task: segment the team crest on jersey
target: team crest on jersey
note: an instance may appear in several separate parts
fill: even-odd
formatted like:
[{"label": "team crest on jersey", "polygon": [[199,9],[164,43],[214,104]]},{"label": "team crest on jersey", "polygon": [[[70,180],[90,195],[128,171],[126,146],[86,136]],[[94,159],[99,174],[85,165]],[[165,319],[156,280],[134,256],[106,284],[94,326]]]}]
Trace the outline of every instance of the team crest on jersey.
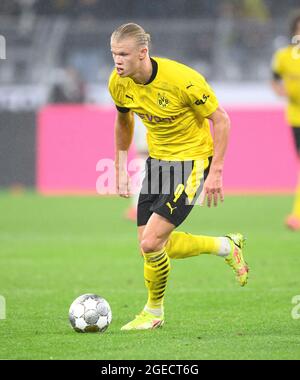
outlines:
[{"label": "team crest on jersey", "polygon": [[158,105],[163,108],[166,108],[168,106],[169,102],[170,101],[166,98],[165,94],[162,94],[158,93]]}]

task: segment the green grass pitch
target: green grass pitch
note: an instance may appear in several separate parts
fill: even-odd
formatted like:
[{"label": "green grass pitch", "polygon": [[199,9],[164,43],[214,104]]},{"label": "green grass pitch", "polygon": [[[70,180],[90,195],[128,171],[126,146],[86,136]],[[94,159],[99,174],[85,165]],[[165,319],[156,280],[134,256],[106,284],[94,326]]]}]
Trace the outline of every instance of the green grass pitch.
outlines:
[{"label": "green grass pitch", "polygon": [[[18,196],[0,193],[0,294],[5,297],[7,306],[7,320],[0,320],[0,359],[228,359],[300,359],[300,319],[293,319],[291,315],[293,307],[292,298],[300,293],[300,234],[287,231],[282,222],[292,203],[292,198],[288,196],[228,196],[223,205],[216,209],[196,207],[186,222],[178,229],[193,233],[219,235],[229,232],[241,231],[248,236],[245,255],[251,269],[249,283],[245,288],[240,288],[234,278],[234,274],[221,258],[206,255],[190,259],[173,262],[165,300],[166,323],[162,329],[144,332],[121,332],[120,328],[140,311],[146,301],[146,292],[143,283],[143,262],[138,252],[135,225],[122,219],[123,214],[129,202],[120,198],[82,197],[43,197],[28,193]],[[87,292],[97,293],[109,301],[113,314],[113,322],[105,334],[78,334],[71,329],[68,319],[68,307],[76,297]]]}]

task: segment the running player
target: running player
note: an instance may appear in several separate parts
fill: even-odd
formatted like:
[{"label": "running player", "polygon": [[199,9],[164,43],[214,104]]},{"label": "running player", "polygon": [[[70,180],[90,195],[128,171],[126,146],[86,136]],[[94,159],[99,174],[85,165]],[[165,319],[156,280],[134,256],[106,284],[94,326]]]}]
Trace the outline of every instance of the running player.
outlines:
[{"label": "running player", "polygon": [[[201,204],[207,203],[210,208],[212,202],[216,207],[219,201],[223,201],[222,175],[225,153],[229,136],[230,122],[226,113],[218,104],[215,94],[202,76],[191,68],[172,60],[149,56],[150,37],[141,26],[131,23],[121,26],[112,33],[111,40],[111,49],[115,67],[109,81],[109,89],[118,111],[115,125],[117,190],[121,197],[130,197],[130,187],[126,161],[122,159],[128,150],[132,140],[134,124],[133,113],[137,114],[143,121],[147,129],[147,139],[149,151],[149,157],[146,162],[146,171],[139,199],[137,216],[138,234],[141,251],[144,257],[144,272],[145,284],[148,290],[148,300],[143,310],[135,319],[123,326],[121,330],[143,330],[156,328],[164,324],[164,312],[163,303],[170,267],[170,259],[179,259],[206,254],[222,256],[233,269],[241,286],[247,284],[248,268],[244,260],[242,251],[244,240],[242,234],[236,233],[221,237],[194,235],[174,230],[188,217],[199,195]],[[214,142],[211,135],[209,121],[211,119],[214,129]]]},{"label": "running player", "polygon": [[[274,56],[272,65],[273,75],[272,87],[276,94],[287,99],[288,103],[286,117],[289,124],[292,128],[295,143],[300,163],[300,51],[299,46],[294,45],[290,45],[277,51]],[[286,218],[286,226],[292,230],[300,230],[300,174],[292,213]],[[300,42],[300,13],[294,19],[291,25],[291,36],[298,36],[298,42]]]}]

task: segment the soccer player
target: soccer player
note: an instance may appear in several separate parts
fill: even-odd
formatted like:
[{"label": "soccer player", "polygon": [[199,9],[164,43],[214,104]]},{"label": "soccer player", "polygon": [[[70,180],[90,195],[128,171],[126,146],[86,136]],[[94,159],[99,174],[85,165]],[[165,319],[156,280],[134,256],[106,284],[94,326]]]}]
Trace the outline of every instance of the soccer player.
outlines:
[{"label": "soccer player", "polygon": [[[272,85],[274,92],[278,95],[287,99],[288,103],[286,115],[288,123],[292,127],[295,143],[299,158],[300,160],[300,51],[299,46],[294,45],[290,45],[277,51],[274,56],[272,64],[273,76]],[[300,171],[299,174],[299,179],[292,213],[286,218],[286,226],[292,230],[300,230]],[[294,36],[298,35],[300,40],[300,13],[294,19],[291,25],[291,35]]]},{"label": "soccer player", "polygon": [[[124,153],[128,151],[132,140],[134,125],[133,113],[137,114],[146,125],[149,154],[145,167],[145,176],[139,198],[137,220],[140,248],[144,258],[144,274],[145,284],[148,290],[148,299],[143,311],[121,329],[124,330],[139,330],[154,329],[164,324],[164,310],[163,303],[170,267],[170,259],[182,259],[203,254],[217,255],[223,257],[228,265],[232,267],[241,286],[247,283],[248,267],[243,257],[244,236],[236,232],[222,237],[213,237],[190,234],[174,230],[187,218],[200,194],[201,204],[207,203],[210,208],[212,202],[216,207],[219,201],[223,201],[222,176],[224,158],[229,134],[230,122],[226,113],[219,105],[214,93],[202,75],[190,68],[173,60],[149,56],[150,36],[138,24],[130,23],[121,26],[114,31],[111,37],[111,49],[115,67],[109,81],[109,90],[118,110],[115,127],[117,191],[121,197],[130,197],[130,185]],[[209,121],[211,119],[214,129],[214,143],[211,135]]]}]

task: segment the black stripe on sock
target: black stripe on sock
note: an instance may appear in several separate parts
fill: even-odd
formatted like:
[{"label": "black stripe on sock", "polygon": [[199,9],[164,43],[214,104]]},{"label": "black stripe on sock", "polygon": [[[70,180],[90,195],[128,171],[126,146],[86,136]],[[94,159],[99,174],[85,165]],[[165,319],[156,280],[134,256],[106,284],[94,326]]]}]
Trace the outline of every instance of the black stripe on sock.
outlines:
[{"label": "black stripe on sock", "polygon": [[[157,257],[151,258],[147,258],[147,256],[146,257],[146,261],[150,263],[156,262],[162,259],[166,256],[167,256],[165,252],[164,252]],[[148,254],[144,254],[146,255]]]},{"label": "black stripe on sock", "polygon": [[166,289],[162,290],[159,292],[154,294],[153,293],[154,297],[159,297],[164,295],[165,293],[165,291]]},{"label": "black stripe on sock", "polygon": [[164,270],[168,268],[169,271],[169,264],[168,263],[162,267],[158,268],[161,269],[159,270],[163,272],[159,273],[159,275],[165,273],[164,271],[163,273]]},{"label": "black stripe on sock", "polygon": [[156,258],[158,259],[153,262],[157,262],[165,258],[166,256],[165,252],[164,254],[163,254],[158,258]]},{"label": "black stripe on sock", "polygon": [[151,262],[155,262],[159,261],[165,257],[166,255],[165,251],[164,253],[159,256],[159,257],[151,259]]},{"label": "black stripe on sock", "polygon": [[153,300],[157,300],[155,301],[161,300],[164,296],[165,291],[164,293],[163,291],[162,295],[161,295],[154,297],[153,296]]},{"label": "black stripe on sock", "polygon": [[157,286],[161,287],[167,284],[167,278],[166,280],[157,282],[157,284],[156,282]]},{"label": "black stripe on sock", "polygon": [[153,264],[152,263],[148,265],[152,266],[152,268],[156,271],[161,270],[161,266],[162,268],[167,262],[168,264],[168,258],[165,259],[165,260],[158,264],[151,265]]},{"label": "black stripe on sock", "polygon": [[155,296],[159,296],[165,293],[165,287],[164,289],[159,291],[160,292],[155,292]]},{"label": "black stripe on sock", "polygon": [[159,287],[152,291],[154,291],[155,292],[163,290],[166,288],[166,284],[163,284],[163,285]]},{"label": "black stripe on sock", "polygon": [[166,280],[167,282],[168,276],[169,271],[166,271],[167,275],[165,277],[164,275],[158,278],[158,281],[161,281]]}]

